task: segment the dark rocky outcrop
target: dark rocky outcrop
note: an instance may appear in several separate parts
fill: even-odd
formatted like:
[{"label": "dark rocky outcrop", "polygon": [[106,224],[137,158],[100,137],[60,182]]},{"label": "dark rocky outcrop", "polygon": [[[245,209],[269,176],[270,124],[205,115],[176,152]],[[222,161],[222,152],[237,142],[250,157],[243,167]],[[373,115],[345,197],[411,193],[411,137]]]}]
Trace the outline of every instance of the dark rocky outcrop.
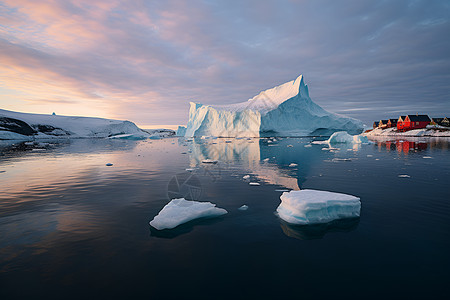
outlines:
[{"label": "dark rocky outcrop", "polygon": [[3,130],[12,132],[28,136],[33,135],[37,132],[29,125],[25,122],[17,119],[5,117],[0,117],[0,130]]}]

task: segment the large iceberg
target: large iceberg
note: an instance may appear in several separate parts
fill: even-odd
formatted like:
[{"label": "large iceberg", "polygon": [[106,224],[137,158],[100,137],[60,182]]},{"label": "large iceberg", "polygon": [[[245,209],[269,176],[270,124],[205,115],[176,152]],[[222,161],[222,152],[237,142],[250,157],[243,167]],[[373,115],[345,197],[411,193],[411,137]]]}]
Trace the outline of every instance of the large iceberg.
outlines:
[{"label": "large iceberg", "polygon": [[227,105],[206,105],[190,102],[189,118],[186,128],[185,137],[204,136],[233,137],[243,136],[248,137],[271,136],[275,135],[296,136],[319,135],[330,135],[334,132],[343,130],[356,134],[362,133],[363,125],[361,121],[333,113],[328,112],[312,101],[302,75],[300,75],[297,79],[265,91],[245,102]]},{"label": "large iceberg", "polygon": [[195,219],[207,217],[214,217],[223,215],[227,213],[226,209],[218,208],[215,204],[208,202],[189,201],[182,198],[174,199],[169,202],[149,224],[157,230],[170,229],[177,227],[177,226]]},{"label": "large iceberg", "polygon": [[281,202],[277,209],[278,216],[288,223],[302,225],[323,223],[327,223],[339,219],[359,217],[361,205],[360,198],[350,195],[326,191],[304,189],[304,190],[285,192],[280,196]]},{"label": "large iceberg", "polygon": [[0,109],[0,139],[19,139],[23,140],[39,138],[102,138],[111,137],[134,139],[146,138],[157,135],[173,135],[175,132],[168,130],[154,130],[148,131],[138,128],[133,122],[89,117],[63,116],[53,115],[22,113]]}]

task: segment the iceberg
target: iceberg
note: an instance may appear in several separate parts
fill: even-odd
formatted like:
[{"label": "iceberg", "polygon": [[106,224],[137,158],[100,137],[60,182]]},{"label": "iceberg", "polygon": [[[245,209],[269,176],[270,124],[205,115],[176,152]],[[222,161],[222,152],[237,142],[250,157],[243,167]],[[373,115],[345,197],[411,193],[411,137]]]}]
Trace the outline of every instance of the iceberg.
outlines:
[{"label": "iceberg", "polygon": [[66,116],[38,114],[22,113],[0,109],[0,139],[22,139],[20,140],[59,138],[106,138],[129,139],[141,139],[153,136],[162,136],[173,135],[175,132],[167,129],[147,130],[143,130],[137,127],[133,122],[127,121],[98,118],[88,117]]},{"label": "iceberg", "polygon": [[360,198],[350,195],[326,191],[304,189],[304,190],[285,192],[280,196],[281,202],[277,209],[277,213],[280,218],[289,223],[301,225],[327,223],[339,219],[359,217],[361,205]]},{"label": "iceberg", "polygon": [[307,86],[304,82],[303,76],[301,74],[297,79],[264,91],[245,102],[227,105],[205,105],[198,103],[190,102],[189,119],[185,131],[185,137],[207,136],[230,137],[290,136],[301,136],[330,134],[336,131],[347,131],[357,134],[363,131],[363,123],[358,120],[326,111],[311,100]]},{"label": "iceberg", "polygon": [[178,126],[178,128],[176,132],[176,136],[183,137],[185,136],[186,132],[186,127],[184,126]]},{"label": "iceberg", "polygon": [[343,143],[352,143],[357,144],[370,142],[366,136],[358,135],[351,135],[344,131],[338,131],[340,132],[336,132],[331,135],[327,142],[330,144]]},{"label": "iceberg", "polygon": [[154,218],[149,224],[157,230],[170,229],[174,228],[182,224],[198,218],[215,217],[223,215],[227,213],[226,209],[217,208],[215,204],[208,202],[189,201],[182,198],[171,200]]}]

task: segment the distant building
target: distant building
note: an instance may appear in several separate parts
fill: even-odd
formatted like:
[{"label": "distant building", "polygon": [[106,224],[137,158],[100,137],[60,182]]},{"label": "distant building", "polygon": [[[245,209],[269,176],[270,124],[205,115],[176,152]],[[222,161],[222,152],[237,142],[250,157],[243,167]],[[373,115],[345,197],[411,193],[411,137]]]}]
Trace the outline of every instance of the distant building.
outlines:
[{"label": "distant building", "polygon": [[380,128],[386,128],[387,126],[388,120],[380,120],[378,126]]},{"label": "distant building", "polygon": [[405,116],[400,116],[397,121],[397,130],[402,131],[403,129],[403,123],[406,118],[406,114]]},{"label": "distant building", "polygon": [[448,118],[446,117],[442,118],[433,118],[432,117],[431,122],[430,124],[434,125],[438,125],[448,127],[450,127],[450,122]]},{"label": "distant building", "polygon": [[398,119],[389,119],[387,123],[387,127],[389,128],[393,127],[397,127],[397,125]]},{"label": "distant building", "polygon": [[418,115],[407,115],[403,122],[403,126],[402,131],[406,131],[414,129],[419,129],[424,128],[431,123],[431,119],[426,115],[420,115],[416,114]]}]

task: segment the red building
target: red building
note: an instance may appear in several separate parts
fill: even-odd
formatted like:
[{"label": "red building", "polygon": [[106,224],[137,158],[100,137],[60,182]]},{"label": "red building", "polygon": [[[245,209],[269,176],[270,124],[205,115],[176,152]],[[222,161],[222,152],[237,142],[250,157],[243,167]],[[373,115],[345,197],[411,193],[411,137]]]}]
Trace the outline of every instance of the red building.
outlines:
[{"label": "red building", "polygon": [[398,120],[397,121],[397,130],[399,131],[403,131],[403,123],[406,118],[406,116],[400,116]]},{"label": "red building", "polygon": [[397,124],[398,120],[396,119],[389,119],[387,123],[387,128],[396,127],[397,127]]},{"label": "red building", "polygon": [[[409,131],[407,130],[426,128],[426,126],[430,124],[431,120],[427,115],[407,115],[405,119],[404,118],[400,130],[397,125],[398,130],[405,131]],[[397,124],[399,123],[398,121]]]}]

